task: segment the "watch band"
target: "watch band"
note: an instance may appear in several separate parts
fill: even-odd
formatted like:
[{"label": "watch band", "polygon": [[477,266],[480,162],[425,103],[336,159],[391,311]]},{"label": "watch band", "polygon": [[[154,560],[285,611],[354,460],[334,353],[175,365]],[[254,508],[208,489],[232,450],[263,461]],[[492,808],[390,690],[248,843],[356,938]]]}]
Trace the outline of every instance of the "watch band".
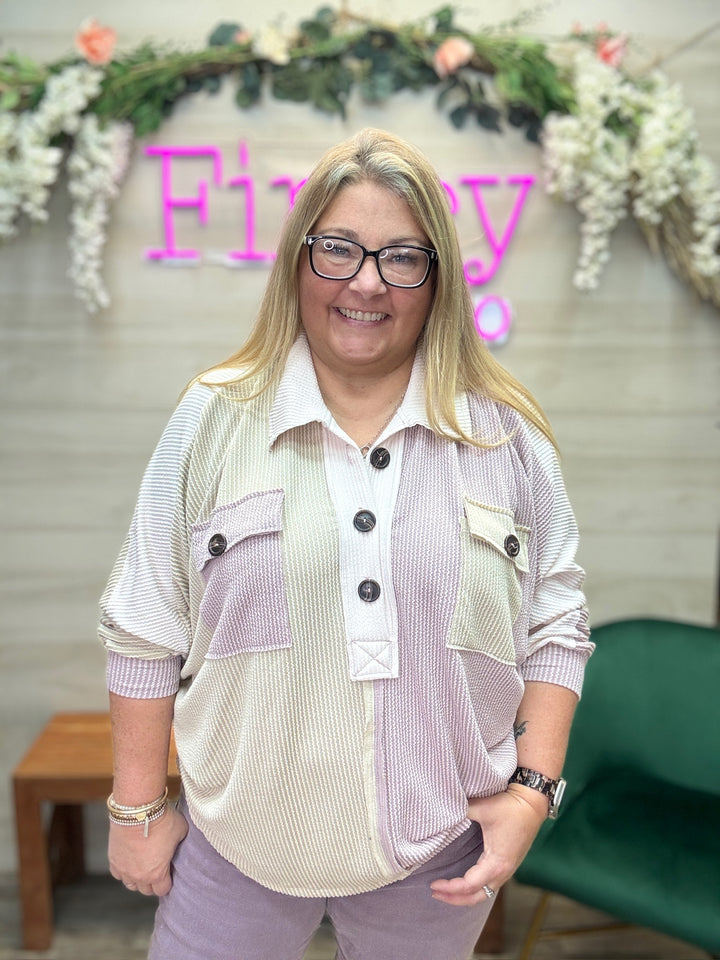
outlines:
[{"label": "watch band", "polygon": [[558,810],[567,782],[562,778],[556,779],[550,778],[539,772],[526,767],[517,767],[507,783],[516,783],[536,790],[548,798],[549,804],[548,818],[553,819],[557,818]]}]

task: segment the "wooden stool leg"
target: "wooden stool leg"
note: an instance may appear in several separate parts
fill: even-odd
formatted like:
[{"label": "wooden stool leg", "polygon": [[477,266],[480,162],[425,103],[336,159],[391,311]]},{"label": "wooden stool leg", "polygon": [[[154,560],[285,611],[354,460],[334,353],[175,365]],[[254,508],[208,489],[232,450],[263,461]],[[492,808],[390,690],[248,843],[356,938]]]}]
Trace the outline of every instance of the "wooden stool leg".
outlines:
[{"label": "wooden stool leg", "polygon": [[52,886],[74,882],[83,877],[85,870],[83,820],[82,807],[77,804],[57,804],[54,808],[49,833],[48,845],[51,874]]},{"label": "wooden stool leg", "polygon": [[504,946],[504,890],[500,888],[485,925],[475,947],[475,953],[486,954],[498,954],[503,952]]},{"label": "wooden stool leg", "polygon": [[53,931],[53,915],[52,892],[47,844],[42,819],[41,804],[27,784],[15,779],[14,784],[15,812],[18,853],[23,946],[26,950],[46,950],[51,946]]}]

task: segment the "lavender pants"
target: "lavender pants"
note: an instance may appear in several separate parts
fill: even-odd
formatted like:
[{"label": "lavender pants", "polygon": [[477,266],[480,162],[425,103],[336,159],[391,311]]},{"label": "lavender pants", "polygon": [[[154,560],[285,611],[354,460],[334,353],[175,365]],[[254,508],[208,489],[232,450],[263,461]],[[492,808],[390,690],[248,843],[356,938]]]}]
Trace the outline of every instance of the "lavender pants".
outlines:
[{"label": "lavender pants", "polygon": [[326,914],[331,919],[337,943],[336,960],[468,960],[490,910],[489,901],[470,907],[450,906],[432,899],[429,885],[434,879],[460,876],[478,860],[483,848],[481,829],[475,825],[410,876],[374,891],[345,897],[301,898],[273,892],[240,873],[234,866],[222,858],[189,819],[189,833],[175,855],[172,890],[160,900],[148,960],[300,960]]}]

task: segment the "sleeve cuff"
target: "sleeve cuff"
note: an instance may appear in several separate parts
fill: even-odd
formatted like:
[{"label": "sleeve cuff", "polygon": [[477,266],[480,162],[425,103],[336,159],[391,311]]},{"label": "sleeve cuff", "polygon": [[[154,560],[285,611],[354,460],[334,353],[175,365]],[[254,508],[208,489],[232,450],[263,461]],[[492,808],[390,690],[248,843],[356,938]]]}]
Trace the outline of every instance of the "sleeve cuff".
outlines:
[{"label": "sleeve cuff", "polygon": [[549,644],[539,650],[525,661],[521,668],[522,675],[525,682],[533,681],[551,683],[569,688],[579,697],[581,696],[585,666],[592,650],[584,646],[577,649],[571,649],[564,646]]},{"label": "sleeve cuff", "polygon": [[137,699],[152,699],[172,696],[178,692],[183,659],[180,655],[157,659],[149,660],[121,655],[109,649],[107,657],[106,674],[107,687],[109,691],[120,696]]}]

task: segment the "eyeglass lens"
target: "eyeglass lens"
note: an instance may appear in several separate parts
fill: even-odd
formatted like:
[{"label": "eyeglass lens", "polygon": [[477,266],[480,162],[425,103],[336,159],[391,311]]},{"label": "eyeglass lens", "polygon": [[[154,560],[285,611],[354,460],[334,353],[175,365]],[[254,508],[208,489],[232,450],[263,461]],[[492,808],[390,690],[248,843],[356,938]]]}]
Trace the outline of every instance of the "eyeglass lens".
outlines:
[{"label": "eyeglass lens", "polygon": [[[358,270],[365,256],[363,247],[352,241],[337,238],[321,237],[311,244],[310,248],[313,266],[320,274],[333,279],[350,279]],[[386,247],[379,251],[376,260],[381,277],[384,281],[401,286],[412,286],[422,283],[428,273],[430,258],[424,250],[409,246],[396,245]]]}]

